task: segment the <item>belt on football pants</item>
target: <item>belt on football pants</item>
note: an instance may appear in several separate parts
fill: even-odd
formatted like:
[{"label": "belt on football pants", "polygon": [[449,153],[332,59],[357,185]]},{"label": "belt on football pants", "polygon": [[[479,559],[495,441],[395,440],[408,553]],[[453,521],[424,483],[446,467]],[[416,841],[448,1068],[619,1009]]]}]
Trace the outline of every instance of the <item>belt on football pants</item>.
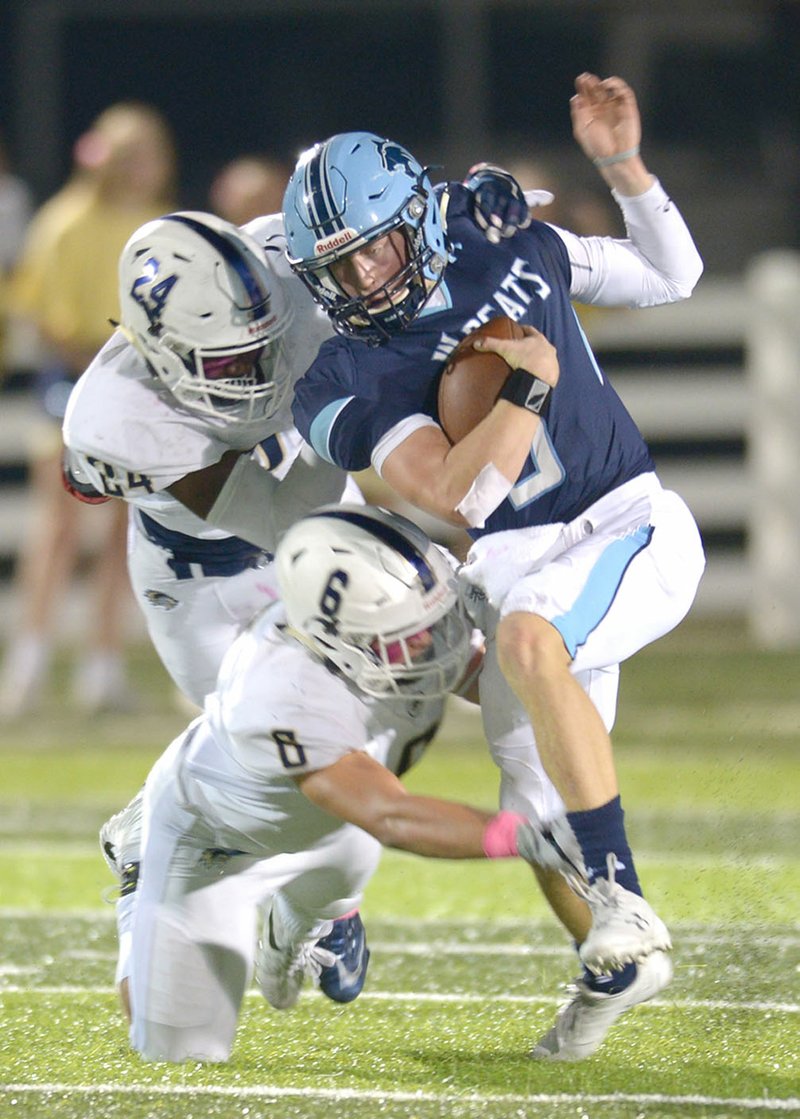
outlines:
[{"label": "belt on football pants", "polygon": [[178,581],[203,576],[232,576],[250,568],[263,567],[274,558],[272,554],[243,539],[233,536],[217,539],[201,539],[168,529],[139,509],[137,512],[144,532],[149,540],[169,553],[168,565]]}]

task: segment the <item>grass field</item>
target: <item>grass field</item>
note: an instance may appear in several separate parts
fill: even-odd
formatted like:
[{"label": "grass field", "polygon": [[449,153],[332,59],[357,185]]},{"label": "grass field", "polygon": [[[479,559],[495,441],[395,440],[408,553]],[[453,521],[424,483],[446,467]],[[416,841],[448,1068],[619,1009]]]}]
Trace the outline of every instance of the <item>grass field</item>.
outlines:
[{"label": "grass field", "polygon": [[[690,623],[624,667],[616,747],[631,839],[648,896],[673,930],[676,979],[660,998],[622,1018],[597,1056],[577,1065],[541,1065],[525,1054],[548,1026],[576,969],[574,953],[534,890],[530,873],[517,863],[442,863],[387,851],[363,907],[373,954],[367,988],[355,1004],[340,1008],[311,991],[292,1012],[272,1012],[255,993],[247,999],[232,1062],[222,1067],[146,1065],[130,1053],[113,989],[115,938],[112,905],[103,899],[113,883],[96,849],[96,828],[133,793],[154,758],[184,724],[150,652],[141,650],[136,671],[149,705],[137,716],[84,723],[54,698],[40,716],[0,732],[0,1007],[0,1119],[86,1119],[164,1117],[168,1119],[319,1119],[333,1115],[356,1119],[533,1119],[660,1119],[800,1115],[800,655],[756,654],[735,624],[713,630]],[[454,706],[441,739],[407,781],[412,787],[493,807],[497,782],[472,711]]]}]

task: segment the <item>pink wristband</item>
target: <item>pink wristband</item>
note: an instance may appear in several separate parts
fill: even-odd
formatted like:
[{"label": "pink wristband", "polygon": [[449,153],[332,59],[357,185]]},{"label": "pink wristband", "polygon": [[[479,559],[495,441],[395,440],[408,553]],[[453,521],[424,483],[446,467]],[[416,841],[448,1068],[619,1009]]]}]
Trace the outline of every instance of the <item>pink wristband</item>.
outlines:
[{"label": "pink wristband", "polygon": [[518,813],[507,811],[501,811],[489,820],[484,830],[482,843],[484,852],[487,858],[498,858],[513,857],[518,855],[516,834],[518,826],[525,821],[525,817]]}]

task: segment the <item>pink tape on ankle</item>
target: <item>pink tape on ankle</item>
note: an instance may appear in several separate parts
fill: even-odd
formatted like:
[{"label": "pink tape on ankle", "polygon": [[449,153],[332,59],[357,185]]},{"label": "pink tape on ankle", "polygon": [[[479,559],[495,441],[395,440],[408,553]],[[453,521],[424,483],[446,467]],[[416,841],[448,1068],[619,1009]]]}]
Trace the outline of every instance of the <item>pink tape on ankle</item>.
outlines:
[{"label": "pink tape on ankle", "polygon": [[500,858],[517,856],[518,852],[516,834],[518,825],[525,821],[525,817],[517,813],[506,811],[501,811],[489,820],[484,830],[482,843],[484,852],[487,858]]}]

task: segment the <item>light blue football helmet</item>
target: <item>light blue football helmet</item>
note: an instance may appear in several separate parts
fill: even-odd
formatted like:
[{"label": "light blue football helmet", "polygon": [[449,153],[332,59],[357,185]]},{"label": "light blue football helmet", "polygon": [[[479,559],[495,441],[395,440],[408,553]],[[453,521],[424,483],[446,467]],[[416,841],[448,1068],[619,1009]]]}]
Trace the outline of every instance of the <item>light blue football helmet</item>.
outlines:
[{"label": "light blue football helmet", "polygon": [[[341,133],[307,150],[299,160],[285,192],[283,207],[289,262],[319,304],[326,310],[336,331],[377,345],[405,328],[416,317],[441,281],[450,252],[438,199],[425,169],[403,146],[368,132]],[[334,262],[395,229],[404,234],[407,262],[383,287],[365,297],[348,295],[335,280],[330,267]]]}]

